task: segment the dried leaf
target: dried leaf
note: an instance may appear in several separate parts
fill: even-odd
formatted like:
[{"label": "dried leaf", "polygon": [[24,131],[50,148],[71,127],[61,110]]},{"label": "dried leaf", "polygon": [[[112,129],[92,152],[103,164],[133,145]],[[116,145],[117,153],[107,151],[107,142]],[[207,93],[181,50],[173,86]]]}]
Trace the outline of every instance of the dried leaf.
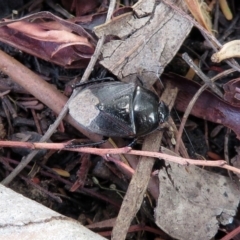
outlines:
[{"label": "dried leaf", "polygon": [[205,28],[210,32],[212,32],[212,23],[208,8],[207,4],[202,0],[185,0],[186,4],[187,4],[188,8],[196,20]]},{"label": "dried leaf", "polygon": [[[117,36],[121,40],[114,40],[104,45],[103,52],[103,58],[101,64],[119,78],[125,81],[134,81],[140,74],[145,81],[144,83],[147,87],[155,82],[161,74],[165,67],[176,53],[192,27],[191,23],[163,3],[157,4],[155,9],[154,7],[155,1],[147,1],[148,4],[138,5],[137,3],[137,8],[133,7],[134,12],[145,17],[137,18],[131,13],[126,13],[115,18],[110,22],[96,28],[95,31],[98,36],[107,35]],[[151,13],[148,6],[152,6]]]},{"label": "dried leaf", "polygon": [[[33,55],[48,61],[70,68],[76,68],[85,67],[88,63],[94,51],[94,45],[91,37],[84,29],[74,24],[61,19],[47,12],[40,12],[40,13],[22,18],[24,21],[19,21],[13,20],[2,23],[0,23],[0,40]],[[53,18],[55,21],[36,23],[28,23],[26,20],[33,18]]]},{"label": "dried leaf", "polygon": [[68,42],[75,43],[80,43],[84,44],[90,48],[92,47],[92,46],[86,38],[87,37],[82,37],[69,32],[62,29],[60,30],[50,29],[46,24],[42,26],[40,23],[29,23],[24,21],[20,21],[18,22],[12,23],[7,25],[7,27],[16,30],[29,37],[38,40],[53,42],[58,43],[70,43]]},{"label": "dried leaf", "polygon": [[70,173],[62,169],[57,168],[53,168],[51,169],[59,175],[63,177],[70,177]]},{"label": "dried leaf", "polygon": [[233,221],[233,217],[236,213],[237,207],[239,203],[240,191],[232,181],[227,177],[212,173],[198,167],[192,166],[186,167],[173,163],[167,163],[164,169],[159,171],[159,178],[160,184],[159,191],[160,193],[155,211],[156,224],[162,229],[173,237],[179,239],[188,239],[191,235],[191,240],[210,239],[215,235],[219,228],[219,224],[226,225]]}]

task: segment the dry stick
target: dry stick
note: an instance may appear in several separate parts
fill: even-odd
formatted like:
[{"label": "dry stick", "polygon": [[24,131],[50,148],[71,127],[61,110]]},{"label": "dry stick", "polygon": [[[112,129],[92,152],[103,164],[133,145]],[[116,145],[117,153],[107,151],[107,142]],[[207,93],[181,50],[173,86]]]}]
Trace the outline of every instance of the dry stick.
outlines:
[{"label": "dry stick", "polygon": [[[178,153],[179,149],[180,141],[183,131],[185,125],[188,117],[195,103],[202,92],[207,89],[208,85],[206,84],[204,84],[195,94],[192,99],[189,103],[187,108],[186,109],[183,117],[182,120],[181,124],[179,128],[178,135],[176,141],[175,152]],[[229,69],[231,70],[227,70],[217,75],[211,79],[212,82],[217,80],[222,77],[227,75],[237,70]]]},{"label": "dry stick", "polygon": [[[78,91],[76,90],[75,89],[73,93],[65,105],[54,123],[49,128],[45,134],[40,140],[40,142],[45,142],[49,139],[56,129],[60,123],[66,115],[68,111],[68,107],[71,100],[77,95]],[[25,168],[32,159],[37,155],[38,151],[39,150],[34,150],[27,155],[29,156],[24,157],[17,167],[1,182],[5,186],[9,184],[18,174],[20,172]],[[82,82],[87,80],[90,75],[95,64],[101,51],[101,49],[105,40],[105,36],[104,36],[99,39],[95,51],[88,65],[82,78]],[[115,1],[116,0],[111,0],[109,7],[108,15],[107,16],[106,21],[109,21],[114,9]]]},{"label": "dry stick", "polygon": [[[17,147],[35,149],[50,149],[70,151],[85,153],[93,154],[98,155],[103,157],[109,154],[117,155],[118,154],[134,155],[162,159],[182,165],[194,165],[203,166],[218,167],[226,169],[239,174],[240,173],[240,169],[229,165],[227,163],[225,160],[209,161],[211,160],[196,160],[174,156],[158,152],[145,151],[141,150],[133,150],[129,147],[120,148],[116,149],[115,148],[107,149],[93,148],[89,147],[73,148],[63,148],[67,145],[63,143],[43,143],[39,142],[33,143],[29,142],[7,141],[0,141],[0,147]],[[153,132],[149,137],[154,134]],[[148,161],[150,160],[145,160]]]},{"label": "dry stick", "polygon": [[[175,148],[175,152],[178,152],[179,148],[179,142],[182,136],[183,130],[187,120],[188,116],[189,115],[194,104],[199,96],[207,87],[207,86],[205,83],[195,94],[192,99],[189,103],[187,108],[184,114],[181,124],[179,128],[177,139],[176,147]],[[224,76],[226,76],[231,73],[237,71],[234,69],[230,69],[225,71],[221,73],[220,73],[211,79],[211,81],[215,81]]]},{"label": "dry stick", "polygon": [[182,136],[183,130],[186,123],[188,117],[194,105],[198,98],[204,90],[206,90],[208,86],[207,84],[204,84],[195,94],[189,103],[186,109],[180,125],[176,141],[175,151],[177,154],[179,150],[180,140]]},{"label": "dry stick", "polygon": [[121,169],[124,169],[124,175],[127,176],[128,179],[130,179],[134,173],[136,171],[128,165],[128,164],[121,161],[120,160],[113,157],[109,155],[107,155],[106,159],[109,161],[113,162],[117,166]]},{"label": "dry stick", "polygon": [[240,16],[238,15],[236,15],[233,20],[232,20],[230,24],[224,32],[219,39],[220,42],[224,42],[227,37],[234,31],[234,28],[239,19]]},{"label": "dry stick", "polygon": [[42,132],[42,130],[40,126],[38,118],[35,110],[33,109],[31,109],[31,112],[36,126],[37,130],[37,131],[40,135],[44,134]]},{"label": "dry stick", "polygon": [[213,92],[217,94],[220,98],[223,98],[223,94],[222,93],[217,87],[214,83],[214,82],[209,79],[201,70],[201,69],[197,67],[197,66],[189,56],[187,53],[183,53],[185,54],[182,54],[182,57],[195,72],[205,83],[206,84],[211,88]]},{"label": "dry stick", "polygon": [[[121,206],[121,208],[118,214],[115,225],[112,231],[112,240],[116,240],[125,239],[130,225],[132,220],[135,216],[141,206],[149,181],[151,177],[152,168],[155,162],[155,158],[151,156],[147,155],[140,155],[145,157],[140,158],[139,162],[135,170],[135,173],[132,178]],[[143,154],[146,150],[158,151],[159,150],[162,138],[162,132],[156,131],[146,137],[143,144],[142,150]],[[175,99],[177,95],[176,91],[167,86],[161,98],[169,106],[171,102],[175,102]],[[176,93],[174,95],[169,93]]]},{"label": "dry stick", "polygon": [[225,77],[232,73],[236,71],[235,69],[229,69],[227,70],[226,70],[222,72],[211,78],[211,81],[215,81],[223,77]]},{"label": "dry stick", "polygon": [[[177,138],[177,142],[175,148],[175,152],[178,153],[179,148],[180,140],[182,136],[183,130],[186,123],[188,117],[194,105],[201,93],[209,87],[209,82],[213,82],[213,80],[215,80],[219,78],[219,75],[215,76],[214,79],[208,79],[200,69],[195,65],[189,56],[186,53],[182,55],[183,59],[187,62],[199,76],[201,79],[205,79],[205,82],[206,82],[195,94],[192,99],[189,103],[187,108],[186,109],[182,119],[181,125],[180,125]],[[230,72],[229,70],[228,73]],[[222,73],[221,76],[223,75]],[[207,78],[208,80],[206,81]],[[200,76],[199,74],[200,72]]]},{"label": "dry stick", "polygon": [[[227,162],[229,166],[230,165],[229,152],[229,145],[228,147],[229,143],[229,136],[231,132],[231,129],[229,128],[227,128],[227,131],[225,135],[224,144],[224,158]],[[228,174],[231,180],[233,179],[233,177],[231,171],[228,170]]]}]

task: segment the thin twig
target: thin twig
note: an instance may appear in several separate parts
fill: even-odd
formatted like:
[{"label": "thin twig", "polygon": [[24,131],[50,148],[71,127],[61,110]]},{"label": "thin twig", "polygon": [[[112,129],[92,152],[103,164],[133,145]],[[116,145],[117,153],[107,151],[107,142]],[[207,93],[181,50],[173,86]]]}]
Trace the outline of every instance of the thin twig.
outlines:
[{"label": "thin twig", "polygon": [[206,84],[207,84],[209,88],[211,88],[213,92],[217,94],[219,97],[223,98],[223,94],[222,93],[217,87],[214,83],[214,82],[209,79],[201,70],[201,69],[197,67],[197,66],[189,56],[187,53],[183,53],[182,56],[182,57],[195,72],[205,83]]},{"label": "thin twig", "polygon": [[150,157],[161,159],[163,159],[167,161],[174,162],[181,165],[194,165],[203,166],[218,167],[226,169],[236,173],[240,174],[240,169],[234,167],[227,164],[225,160],[209,161],[211,160],[196,160],[185,158],[179,157],[157,152],[144,151],[140,150],[133,150],[129,147],[120,148],[116,149],[104,149],[85,147],[78,148],[74,149],[70,148],[63,148],[64,145],[61,143],[42,143],[38,142],[34,143],[25,142],[9,141],[0,141],[0,147],[16,147],[29,148],[29,147],[37,149],[51,149],[71,151],[85,153],[93,154],[102,156],[106,156],[108,154],[125,154]]},{"label": "thin twig", "polygon": [[227,235],[220,239],[223,240],[229,240],[234,239],[235,235],[237,238],[237,236],[240,232],[240,226],[237,227],[233,230],[227,234]]},{"label": "thin twig", "polygon": [[[57,128],[58,127],[60,123],[66,115],[68,111],[68,107],[71,100],[77,95],[78,91],[76,89],[65,105],[54,123],[49,128],[45,134],[40,140],[40,142],[46,142],[51,136]],[[16,168],[4,179],[1,183],[6,186],[7,185],[16,177],[33,158],[37,155],[38,151],[34,150],[25,157],[22,160]],[[105,40],[105,36],[104,36],[99,39],[95,51],[88,65],[82,78],[82,82],[87,80],[88,79],[97,60],[100,54],[101,50],[102,47]],[[115,3],[115,0],[111,0],[110,5],[111,6],[109,9],[106,21],[110,20],[110,18],[113,12]]]},{"label": "thin twig", "polygon": [[[229,136],[231,132],[231,129],[229,128],[227,128],[227,131],[225,135],[224,144],[224,157],[226,161],[228,164],[229,165],[230,165],[229,152]],[[231,180],[232,179],[233,179],[232,173],[228,170],[228,174]]]},{"label": "thin twig", "polygon": [[126,177],[129,177],[130,178],[134,173],[135,172],[133,168],[130,167],[130,166],[123,162],[111,156],[107,156],[106,159],[114,163],[119,167],[122,169],[124,169],[124,174],[128,176]]},{"label": "thin twig", "polygon": [[36,111],[33,109],[31,109],[31,112],[36,126],[37,130],[37,131],[41,136],[42,134],[42,130],[39,123],[39,119],[37,117]]},{"label": "thin twig", "polygon": [[201,94],[203,91],[207,89],[207,85],[205,83],[195,94],[189,103],[186,109],[180,125],[176,141],[175,151],[177,154],[179,150],[179,146],[180,140],[182,136],[183,130],[186,123],[188,117],[194,105],[198,98]]},{"label": "thin twig", "polygon": [[236,24],[238,21],[240,16],[237,14],[231,22],[230,24],[219,39],[220,42],[226,41],[225,40],[233,31],[235,31]]},{"label": "thin twig", "polygon": [[[198,98],[204,90],[206,90],[208,86],[209,85],[205,83],[195,94],[192,99],[189,103],[188,106],[185,111],[184,115],[182,119],[181,125],[180,125],[176,141],[175,152],[178,153],[179,149],[180,139],[181,139],[184,128],[185,125],[188,117],[194,105]],[[211,79],[209,80],[212,82],[216,81],[217,80],[221,77],[234,71],[236,70],[227,70],[217,75]],[[198,72],[198,68],[195,66],[197,69]]]}]

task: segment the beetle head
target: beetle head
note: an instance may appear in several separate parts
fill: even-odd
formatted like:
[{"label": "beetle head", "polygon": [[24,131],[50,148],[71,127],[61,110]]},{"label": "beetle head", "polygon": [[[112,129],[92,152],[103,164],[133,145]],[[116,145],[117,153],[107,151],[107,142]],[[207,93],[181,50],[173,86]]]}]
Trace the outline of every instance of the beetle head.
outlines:
[{"label": "beetle head", "polygon": [[159,122],[162,123],[166,121],[168,119],[169,115],[169,109],[164,102],[161,101],[159,104],[158,108]]}]

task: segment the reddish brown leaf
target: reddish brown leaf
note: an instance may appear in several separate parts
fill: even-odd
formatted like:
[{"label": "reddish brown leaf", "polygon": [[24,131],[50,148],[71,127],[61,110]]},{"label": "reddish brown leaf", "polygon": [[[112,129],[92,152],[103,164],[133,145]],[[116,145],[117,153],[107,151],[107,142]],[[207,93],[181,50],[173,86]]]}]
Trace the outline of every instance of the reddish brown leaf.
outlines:
[{"label": "reddish brown leaf", "polygon": [[[50,22],[32,23],[27,22],[28,17],[23,18],[25,21],[10,21],[0,24],[0,40],[28,53],[48,61],[70,68],[77,68],[86,67],[94,51],[94,45],[92,37],[83,29],[75,24],[66,21],[46,12],[44,12],[37,14],[33,14],[31,17],[41,17],[42,19],[49,16],[55,20]],[[4,23],[7,26],[3,26]]]},{"label": "reddish brown leaf", "polygon": [[[222,100],[211,92],[209,91],[204,91],[200,96],[196,102],[191,112],[194,116],[213,122],[221,124],[233,130],[236,134],[238,139],[240,139],[240,118],[239,114],[240,110],[240,107],[233,106]],[[176,102],[175,103],[175,107],[180,111],[185,111],[187,106],[189,102],[192,98],[199,88],[199,85],[196,83],[183,77],[176,75],[173,74],[169,75],[163,75],[162,79],[165,84],[169,80],[174,86],[178,87],[179,91]]]}]

